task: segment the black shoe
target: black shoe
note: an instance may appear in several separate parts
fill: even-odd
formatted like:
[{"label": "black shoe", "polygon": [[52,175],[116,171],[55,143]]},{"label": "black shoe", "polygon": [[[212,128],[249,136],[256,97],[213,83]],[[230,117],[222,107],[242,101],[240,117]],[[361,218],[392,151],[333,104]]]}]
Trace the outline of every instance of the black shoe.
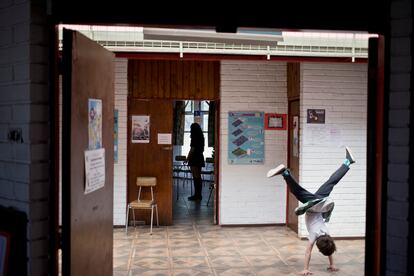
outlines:
[{"label": "black shoe", "polygon": [[200,195],[195,195],[188,197],[188,200],[193,201],[201,201],[202,200],[202,196]]},{"label": "black shoe", "polygon": [[285,165],[283,164],[281,164],[275,168],[268,171],[267,176],[268,178],[269,176],[269,178],[279,174],[282,174],[286,169]]},{"label": "black shoe", "polygon": [[349,160],[350,164],[351,164],[355,163],[355,159],[352,154],[349,148],[348,147],[344,147],[346,148],[346,159]]}]

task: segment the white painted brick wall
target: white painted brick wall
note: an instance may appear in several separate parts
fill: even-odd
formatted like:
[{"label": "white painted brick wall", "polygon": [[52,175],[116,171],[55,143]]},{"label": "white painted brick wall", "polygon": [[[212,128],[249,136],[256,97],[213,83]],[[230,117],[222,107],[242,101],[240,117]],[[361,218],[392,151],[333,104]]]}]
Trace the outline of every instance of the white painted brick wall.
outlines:
[{"label": "white painted brick wall", "polygon": [[221,96],[220,133],[220,208],[219,213],[221,225],[237,224],[266,224],[285,223],[286,218],[286,186],[282,178],[267,178],[266,173],[270,169],[281,163],[287,164],[287,131],[265,131],[265,160],[263,165],[229,165],[227,160],[228,138],[228,111],[261,111],[267,113],[287,113],[287,92],[286,63],[247,61],[221,61],[221,79],[220,90]]},{"label": "white painted brick wall", "polygon": [[128,92],[127,69],[128,59],[115,59],[115,106],[114,108],[118,110],[119,121],[118,119],[118,162],[114,166],[114,225],[125,225],[126,203],[127,176],[127,100]]},{"label": "white painted brick wall", "polygon": [[[321,63],[301,63],[300,136],[300,162],[299,183],[311,192],[315,192],[343,162],[345,158],[345,146],[349,146],[355,156],[357,162],[351,166],[350,170],[334,189],[331,196],[335,202],[335,209],[328,227],[332,236],[349,237],[361,237],[365,235],[366,178],[366,152],[367,112],[367,64]],[[325,109],[326,113],[325,124],[306,124],[306,109]],[[306,237],[307,233],[303,215],[299,219],[299,236]]]}]

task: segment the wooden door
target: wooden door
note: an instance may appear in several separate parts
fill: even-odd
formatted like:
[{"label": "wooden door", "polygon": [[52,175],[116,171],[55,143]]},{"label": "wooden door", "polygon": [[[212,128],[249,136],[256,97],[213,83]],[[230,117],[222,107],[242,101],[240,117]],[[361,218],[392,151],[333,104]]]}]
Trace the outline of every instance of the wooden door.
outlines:
[{"label": "wooden door", "polygon": [[[62,135],[62,275],[113,275],[113,161],[114,73],[114,54],[77,32],[64,30],[63,61],[63,104]],[[104,186],[90,193],[85,194],[85,152],[89,147],[90,135],[102,133],[101,139],[97,138],[93,141],[101,141],[98,146],[105,150],[104,157],[105,164],[104,171]],[[101,101],[101,110],[99,106],[93,116],[94,124],[94,132],[89,132],[90,112],[89,103],[90,99],[96,99]],[[101,125],[101,133],[99,129]]]},{"label": "wooden door", "polygon": [[[291,172],[295,179],[299,181],[299,123],[299,100],[295,100],[293,101],[289,101],[289,123],[288,127],[289,135],[288,139],[289,143],[288,152],[288,167],[290,168]],[[298,205],[298,200],[288,190],[287,215],[287,224],[293,231],[298,232],[298,218],[295,214],[294,210]]]},{"label": "wooden door", "polygon": [[[168,145],[158,139],[160,135],[165,137],[169,135],[172,136],[173,126],[173,104],[171,100],[154,99],[146,100],[130,99],[128,107],[128,169],[127,176],[128,180],[127,201],[130,202],[137,199],[136,176],[155,176],[157,179],[157,186],[155,189],[155,196],[159,212],[159,219],[160,225],[172,225],[172,199],[173,195],[172,182],[172,149],[171,138]],[[134,115],[138,120],[144,116],[149,116],[149,139],[148,143],[138,143],[132,140],[132,121]],[[150,222],[150,213],[145,210],[137,213],[136,220],[145,220],[147,224]]]}]

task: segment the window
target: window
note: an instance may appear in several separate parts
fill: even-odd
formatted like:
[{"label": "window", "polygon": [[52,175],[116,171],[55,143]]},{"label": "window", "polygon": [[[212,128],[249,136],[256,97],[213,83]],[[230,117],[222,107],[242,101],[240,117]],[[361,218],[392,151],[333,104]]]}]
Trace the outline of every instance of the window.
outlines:
[{"label": "window", "polygon": [[209,106],[208,101],[192,101],[188,100],[190,101],[186,101],[185,116],[184,139],[184,144],[182,147],[182,154],[187,155],[190,149],[191,138],[190,137],[190,132],[191,124],[195,122],[196,114],[201,117],[199,123],[203,131],[205,140],[204,158],[211,157],[212,155],[213,148],[208,146],[208,116]]}]

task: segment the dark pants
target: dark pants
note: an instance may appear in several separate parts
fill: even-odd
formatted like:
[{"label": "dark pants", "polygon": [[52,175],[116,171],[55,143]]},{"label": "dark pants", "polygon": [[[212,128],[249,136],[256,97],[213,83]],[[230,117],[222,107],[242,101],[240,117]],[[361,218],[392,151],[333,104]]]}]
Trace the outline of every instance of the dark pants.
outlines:
[{"label": "dark pants", "polygon": [[311,193],[299,185],[290,173],[286,176],[282,174],[285,180],[288,185],[290,190],[300,202],[305,203],[312,200],[317,199],[323,198],[329,196],[334,187],[348,171],[349,167],[343,164],[330,176],[330,177],[316,192],[315,194]]}]

